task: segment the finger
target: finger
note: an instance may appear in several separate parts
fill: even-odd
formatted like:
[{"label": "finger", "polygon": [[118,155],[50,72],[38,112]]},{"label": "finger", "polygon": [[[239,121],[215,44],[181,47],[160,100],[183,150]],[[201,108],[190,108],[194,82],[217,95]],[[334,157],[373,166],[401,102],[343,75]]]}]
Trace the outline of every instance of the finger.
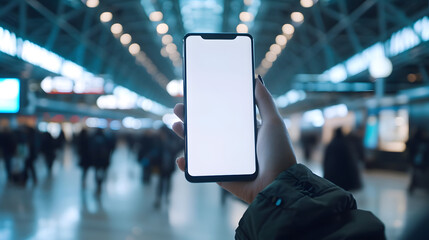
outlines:
[{"label": "finger", "polygon": [[280,117],[276,107],[272,97],[271,95],[265,86],[261,83],[259,79],[256,79],[256,84],[255,95],[256,101],[262,120],[267,120]]},{"label": "finger", "polygon": [[183,121],[184,121],[184,105],[183,103],[180,103],[176,104],[174,108],[174,112],[177,116],[178,117]]},{"label": "finger", "polygon": [[182,122],[175,122],[172,127],[173,131],[180,137],[183,139],[184,137],[184,126]]},{"label": "finger", "polygon": [[178,167],[181,171],[184,171],[185,169],[186,161],[185,163],[185,159],[184,157],[180,157],[176,159],[176,163]]}]

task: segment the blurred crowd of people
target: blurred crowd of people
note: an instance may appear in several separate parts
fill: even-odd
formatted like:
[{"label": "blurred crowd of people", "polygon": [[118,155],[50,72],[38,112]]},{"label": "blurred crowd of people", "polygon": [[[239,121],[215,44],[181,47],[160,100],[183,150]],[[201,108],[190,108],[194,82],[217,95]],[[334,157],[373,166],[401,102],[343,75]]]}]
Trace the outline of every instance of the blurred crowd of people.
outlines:
[{"label": "blurred crowd of people", "polygon": [[164,126],[157,130],[153,130],[153,129],[145,131],[142,135],[137,137],[132,144],[134,144],[134,148],[137,153],[137,158],[142,168],[142,182],[145,184],[149,184],[153,173],[157,173],[159,176],[157,187],[156,199],[154,204],[155,208],[160,208],[163,198],[168,204],[171,187],[171,177],[176,167],[176,162],[175,162],[177,155],[183,151],[184,147],[184,142],[171,130],[168,127]]},{"label": "blurred crowd of people", "polygon": [[30,178],[35,185],[38,180],[36,171],[34,164],[39,154],[43,155],[45,162],[48,175],[52,175],[52,168],[56,155],[57,150],[63,147],[65,140],[64,132],[61,132],[55,140],[49,132],[45,132],[41,133],[36,129],[32,127],[23,125],[15,129],[5,128],[0,131],[0,147],[2,155],[4,161],[5,171],[8,180],[21,185],[25,185]]},{"label": "blurred crowd of people", "polygon": [[[141,182],[146,185],[151,183],[153,175],[158,175],[160,180],[156,183],[156,199],[154,206],[159,209],[163,200],[167,202],[171,187],[171,177],[176,167],[175,158],[184,150],[184,143],[167,126],[163,126],[158,129],[150,129],[126,133],[107,131],[95,128],[91,129],[83,129],[69,140],[78,155],[77,165],[81,168],[82,173],[81,180],[82,189],[86,188],[88,170],[94,169],[95,174],[96,193],[101,194],[102,186],[106,179],[113,151],[115,150],[118,138],[124,139],[130,149],[135,153],[135,157],[141,167]],[[35,166],[36,160],[41,156],[48,176],[52,175],[53,165],[67,141],[62,130],[55,139],[49,131],[41,132],[36,128],[27,126],[20,126],[14,129],[6,127],[0,130],[0,157],[4,162],[5,175],[9,181],[23,186],[29,182],[37,183],[39,175]],[[322,161],[323,173],[325,178],[346,190],[357,190],[362,187],[361,170],[365,163],[365,154],[366,150],[363,145],[363,129],[357,129],[345,135],[340,127],[334,131],[332,141],[326,145]],[[409,189],[410,193],[417,187],[425,185],[429,164],[429,138],[421,128],[411,132],[407,145],[406,155],[412,169]],[[312,159],[312,152],[320,142],[318,135],[306,133],[301,136],[302,149],[307,163]],[[227,194],[222,194],[223,202]]]},{"label": "blurred crowd of people", "polygon": [[[184,149],[183,140],[179,139],[167,126],[163,126],[158,129],[148,129],[143,132],[127,133],[118,133],[97,128],[93,129],[83,129],[69,140],[78,157],[76,163],[82,171],[81,180],[82,189],[86,188],[88,170],[94,169],[95,174],[96,193],[101,194],[102,186],[106,179],[108,170],[111,163],[112,154],[116,147],[119,137],[124,139],[131,151],[134,151],[137,160],[141,168],[142,184],[150,184],[153,175],[159,175],[159,180],[156,184],[156,196],[155,207],[159,208],[163,199],[167,202],[171,187],[171,177],[176,167],[175,161],[177,155]],[[37,184],[39,169],[35,168],[35,162],[41,156],[48,176],[52,176],[53,166],[67,141],[62,130],[57,137],[53,137],[49,131],[41,132],[36,128],[25,126],[21,126],[14,129],[4,128],[0,130],[0,157],[4,162],[5,173],[9,182],[23,186],[32,180],[33,184]]]}]

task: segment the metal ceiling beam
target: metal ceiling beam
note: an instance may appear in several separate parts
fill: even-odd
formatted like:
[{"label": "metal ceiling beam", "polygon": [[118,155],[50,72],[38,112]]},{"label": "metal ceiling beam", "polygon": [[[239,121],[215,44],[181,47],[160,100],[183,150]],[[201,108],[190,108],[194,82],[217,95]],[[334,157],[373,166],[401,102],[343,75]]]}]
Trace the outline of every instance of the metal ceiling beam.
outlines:
[{"label": "metal ceiling beam", "polygon": [[[386,8],[393,12],[396,17],[391,20],[393,20],[397,22],[399,27],[407,26],[408,25],[412,25],[414,22],[400,9],[395,6],[389,2],[386,2]],[[420,34],[416,33],[414,28],[412,28],[410,29],[414,32],[421,42],[423,42],[422,38],[421,38]]]},{"label": "metal ceiling beam", "polygon": [[[45,44],[45,48],[49,50],[52,50],[53,46],[54,46],[60,30],[59,24],[53,24],[53,26],[51,30],[47,40]],[[57,8],[57,13],[56,13],[58,16],[63,14],[64,10],[64,0],[59,0],[59,2]]]},{"label": "metal ceiling beam", "polygon": [[387,31],[386,10],[385,9],[385,2],[384,0],[380,0],[378,3],[377,8],[377,15],[379,34],[379,41],[383,41],[387,36],[386,37]]},{"label": "metal ceiling beam", "polygon": [[26,38],[27,28],[27,6],[25,2],[23,1],[20,2],[19,11],[19,30],[18,30],[20,35],[25,38]]},{"label": "metal ceiling beam", "polygon": [[100,48],[100,47],[90,41],[89,39],[82,37],[80,32],[74,27],[67,22],[57,16],[39,2],[40,1],[34,0],[26,0],[27,3],[34,9],[55,25],[57,25],[61,28],[73,38],[77,41],[79,42],[83,42],[83,44],[86,44],[91,51],[99,56],[102,56],[101,52],[104,50]]},{"label": "metal ceiling beam", "polygon": [[[172,0],[173,4],[173,7],[176,13],[178,24],[180,28],[179,30],[179,34],[183,36],[187,32],[185,32],[183,20],[181,12],[181,10],[180,6],[179,1],[175,0]],[[227,1],[229,0],[224,0]]]},{"label": "metal ceiling beam", "polygon": [[[79,42],[79,44],[76,50],[76,63],[80,65],[83,65],[85,58],[85,53],[86,45],[81,42]],[[85,32],[89,29],[91,25],[92,19],[91,15],[88,10],[86,10],[84,16],[81,32]],[[101,53],[99,57],[100,58],[101,58],[103,54]]]},{"label": "metal ceiling beam", "polygon": [[[322,40],[325,36],[326,28],[323,19],[321,15],[320,4],[316,4],[316,6],[315,6],[311,9],[314,17],[314,22],[319,30],[323,33],[323,37],[321,38]],[[329,68],[327,67],[334,65],[334,61],[333,50],[328,42],[324,47],[325,67],[325,68]]]},{"label": "metal ceiling beam", "polygon": [[14,8],[18,6],[19,3],[20,5],[20,1],[18,1],[14,0],[16,1],[11,1],[7,4],[1,7],[0,10],[0,17],[1,17],[6,14],[10,12]]},{"label": "metal ceiling beam", "polygon": [[222,28],[221,28],[223,32],[227,32],[229,29],[229,21],[228,21],[230,14],[230,8],[231,0],[224,0],[224,5],[223,10],[224,8],[222,19]]},{"label": "metal ceiling beam", "polygon": [[[308,48],[302,53],[303,57],[292,62],[289,62],[290,64],[288,69],[299,69],[299,66],[305,65],[309,61],[314,60],[314,58],[320,51],[324,49],[326,44],[327,44],[339,35],[343,31],[347,28],[348,24],[356,21],[376,4],[376,0],[366,0],[359,6],[354,10],[350,12],[346,19],[343,18],[326,33],[326,38],[320,41],[316,42],[313,46]],[[284,63],[285,59],[283,57],[280,63]],[[282,89],[279,86],[278,90]]]},{"label": "metal ceiling beam", "polygon": [[342,12],[345,21],[348,21],[346,28],[347,35],[349,38],[350,42],[351,42],[355,52],[359,52],[362,51],[363,48],[360,42],[359,43],[359,38],[358,38],[354,29],[353,22],[350,22],[348,16],[346,1],[344,0],[340,0],[336,3],[338,3],[341,13]]}]

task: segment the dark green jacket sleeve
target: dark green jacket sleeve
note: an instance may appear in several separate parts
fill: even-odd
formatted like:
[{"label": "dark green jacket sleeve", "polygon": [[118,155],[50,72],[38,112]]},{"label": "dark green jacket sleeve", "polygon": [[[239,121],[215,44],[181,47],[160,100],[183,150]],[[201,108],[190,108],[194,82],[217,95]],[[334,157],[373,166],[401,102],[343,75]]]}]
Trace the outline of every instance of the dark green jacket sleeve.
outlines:
[{"label": "dark green jacket sleeve", "polygon": [[303,165],[296,164],[278,176],[275,181],[264,189],[255,199],[244,214],[236,231],[236,239],[261,239],[265,240],[272,239],[385,239],[384,230],[384,224],[370,212],[357,209],[356,202],[351,193],[316,175]]}]

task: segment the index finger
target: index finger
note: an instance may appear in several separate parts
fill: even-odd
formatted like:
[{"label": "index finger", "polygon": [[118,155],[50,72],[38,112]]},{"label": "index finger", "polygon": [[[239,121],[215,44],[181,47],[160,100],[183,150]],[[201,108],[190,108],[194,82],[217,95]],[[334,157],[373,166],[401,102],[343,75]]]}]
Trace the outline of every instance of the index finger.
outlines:
[{"label": "index finger", "polygon": [[180,103],[176,104],[174,108],[174,112],[178,118],[179,117],[183,122],[184,120],[184,105],[183,103]]}]

